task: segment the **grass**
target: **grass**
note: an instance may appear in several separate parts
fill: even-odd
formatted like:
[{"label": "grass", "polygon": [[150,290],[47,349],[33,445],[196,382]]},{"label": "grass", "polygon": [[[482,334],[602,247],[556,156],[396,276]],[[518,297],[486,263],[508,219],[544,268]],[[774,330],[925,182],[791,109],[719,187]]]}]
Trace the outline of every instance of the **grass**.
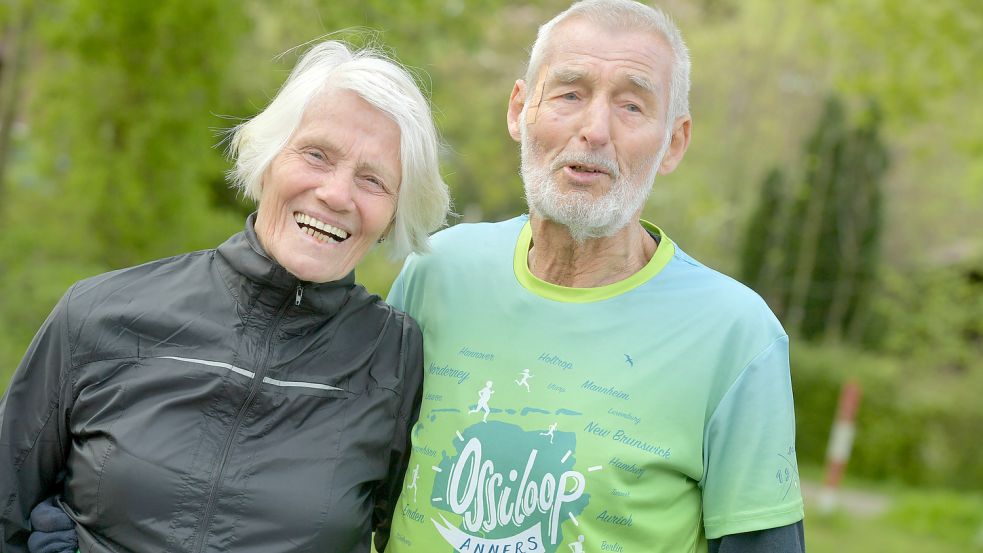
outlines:
[{"label": "grass", "polygon": [[904,528],[885,520],[869,520],[852,516],[842,512],[827,517],[807,512],[806,527],[806,550],[810,553],[866,553],[878,551],[889,551],[893,553],[965,553],[969,551],[983,551],[979,546],[974,547],[934,535],[927,535]]},{"label": "grass", "polygon": [[807,552],[812,553],[855,553],[877,551],[889,551],[893,553],[950,553],[983,552],[983,494],[974,491],[964,492],[942,491],[907,488],[894,484],[870,484],[848,481],[849,488],[882,497],[887,500],[888,507],[883,513],[868,515],[859,514],[846,506],[828,515],[820,514],[807,495],[806,523],[805,527]]}]

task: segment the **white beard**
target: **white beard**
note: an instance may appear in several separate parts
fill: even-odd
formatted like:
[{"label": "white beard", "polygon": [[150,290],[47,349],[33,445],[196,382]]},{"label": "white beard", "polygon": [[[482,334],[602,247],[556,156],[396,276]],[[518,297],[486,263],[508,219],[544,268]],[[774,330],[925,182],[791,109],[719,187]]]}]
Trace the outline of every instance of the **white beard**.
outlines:
[{"label": "white beard", "polygon": [[[611,236],[622,230],[638,216],[650,193],[660,164],[669,146],[668,139],[657,154],[648,160],[644,160],[630,172],[621,173],[615,161],[594,153],[561,153],[549,164],[542,159],[543,149],[528,136],[524,110],[520,115],[521,155],[520,171],[530,212],[565,226],[574,240],[581,245],[589,239]],[[587,191],[561,192],[554,177],[555,173],[570,164],[586,164],[605,168],[613,182],[609,191],[597,199]],[[638,180],[635,169],[644,171],[647,166],[647,174]]]}]

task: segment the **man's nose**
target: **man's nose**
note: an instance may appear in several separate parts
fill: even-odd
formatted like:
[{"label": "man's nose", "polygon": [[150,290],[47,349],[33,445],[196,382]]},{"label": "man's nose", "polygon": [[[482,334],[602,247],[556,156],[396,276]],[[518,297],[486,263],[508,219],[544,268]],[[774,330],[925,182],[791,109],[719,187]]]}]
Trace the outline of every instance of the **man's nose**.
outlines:
[{"label": "man's nose", "polygon": [[341,212],[354,210],[354,198],[355,182],[353,172],[341,168],[337,168],[324,176],[315,191],[315,197],[322,202],[329,208],[335,211]]},{"label": "man's nose", "polygon": [[612,111],[610,105],[601,98],[597,98],[588,104],[583,114],[581,129],[581,136],[591,150],[601,149],[609,143],[611,135],[611,119]]}]

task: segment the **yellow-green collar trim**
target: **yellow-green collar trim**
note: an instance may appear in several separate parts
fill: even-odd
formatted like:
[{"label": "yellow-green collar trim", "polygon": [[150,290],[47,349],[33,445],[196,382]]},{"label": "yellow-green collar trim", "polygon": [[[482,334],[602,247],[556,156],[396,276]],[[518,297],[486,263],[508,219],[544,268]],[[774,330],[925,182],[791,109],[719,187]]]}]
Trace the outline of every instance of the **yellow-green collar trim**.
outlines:
[{"label": "yellow-green collar trim", "polygon": [[531,273],[528,267],[528,253],[532,239],[531,224],[527,221],[524,225],[517,240],[514,256],[514,272],[520,284],[529,291],[542,297],[556,301],[571,303],[586,303],[609,299],[633,289],[657,275],[668,263],[675,253],[675,245],[663,231],[648,221],[640,220],[643,227],[661,237],[659,245],[650,261],[639,271],[625,279],[608,285],[590,288],[575,288],[556,285],[540,279]]}]

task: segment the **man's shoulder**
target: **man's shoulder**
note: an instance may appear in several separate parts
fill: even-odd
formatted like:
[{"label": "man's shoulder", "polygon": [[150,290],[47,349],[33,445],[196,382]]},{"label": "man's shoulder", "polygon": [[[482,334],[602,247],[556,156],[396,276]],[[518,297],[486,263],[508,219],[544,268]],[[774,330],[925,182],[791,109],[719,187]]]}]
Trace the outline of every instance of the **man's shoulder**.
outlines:
[{"label": "man's shoulder", "polygon": [[677,278],[702,302],[714,306],[714,311],[724,318],[756,319],[763,323],[781,328],[771,309],[759,294],[736,279],[706,265],[691,256],[677,246],[671,265],[671,272]]},{"label": "man's shoulder", "polygon": [[496,222],[462,223],[453,226],[436,233],[432,238],[433,252],[439,254],[449,250],[465,249],[471,251],[489,246],[501,241],[510,242],[513,246],[516,238],[528,219],[528,215],[521,215],[507,220]]},{"label": "man's shoulder", "polygon": [[528,219],[526,215],[499,222],[461,223],[436,233],[431,240],[431,252],[423,255],[412,255],[408,264],[417,268],[430,270],[445,268],[464,269],[494,261],[511,263],[517,237]]},{"label": "man's shoulder", "polygon": [[442,290],[441,294],[454,293],[467,295],[474,287],[491,286],[503,281],[501,277],[511,272],[516,240],[527,220],[525,216],[495,223],[462,223],[441,231],[431,238],[431,252],[424,254],[411,254],[407,259],[391,290],[387,300],[417,318],[428,302],[422,301],[424,289]]}]

